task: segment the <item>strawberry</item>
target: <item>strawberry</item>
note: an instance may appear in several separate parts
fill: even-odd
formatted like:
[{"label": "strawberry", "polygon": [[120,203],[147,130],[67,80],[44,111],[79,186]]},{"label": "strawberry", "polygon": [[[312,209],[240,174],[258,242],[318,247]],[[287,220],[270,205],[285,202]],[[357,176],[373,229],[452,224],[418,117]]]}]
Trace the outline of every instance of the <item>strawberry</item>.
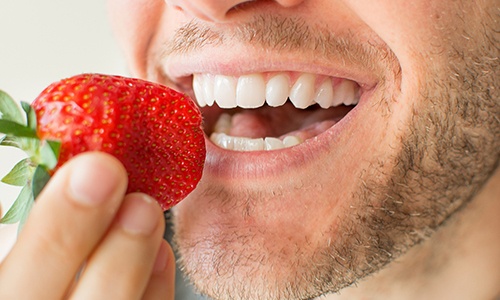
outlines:
[{"label": "strawberry", "polygon": [[201,127],[202,117],[197,107],[190,98],[165,86],[137,79],[97,74],[82,74],[56,82],[47,87],[30,105],[22,102],[23,113],[12,99],[5,93],[0,91],[0,132],[7,134],[0,141],[0,145],[13,146],[26,150],[28,157],[17,164],[10,173],[3,178],[3,182],[24,187],[15,203],[2,219],[0,223],[13,223],[24,219],[35,198],[53,173],[70,158],[85,151],[101,151],[111,154],[120,160],[126,168],[129,178],[128,192],[143,192],[155,197],[164,210],[171,208],[194,189],[201,177],[206,153],[203,131]]}]

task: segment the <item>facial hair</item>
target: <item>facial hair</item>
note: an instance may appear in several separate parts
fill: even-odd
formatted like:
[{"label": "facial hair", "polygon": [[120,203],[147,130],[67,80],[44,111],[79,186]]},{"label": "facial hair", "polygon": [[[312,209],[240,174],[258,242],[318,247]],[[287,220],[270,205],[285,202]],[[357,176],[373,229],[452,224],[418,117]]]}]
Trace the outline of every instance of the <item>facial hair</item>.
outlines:
[{"label": "facial hair", "polygon": [[[176,237],[182,255],[180,259],[181,267],[201,291],[216,299],[308,299],[338,291],[376,272],[406,252],[413,246],[426,240],[459,210],[463,209],[498,166],[500,154],[500,116],[499,93],[500,88],[499,41],[500,28],[492,29],[496,22],[490,22],[484,32],[460,33],[480,37],[481,43],[472,51],[456,48],[448,49],[449,63],[444,69],[437,70],[430,64],[426,66],[428,79],[413,100],[412,114],[399,138],[399,151],[394,155],[374,158],[371,167],[363,171],[353,198],[358,199],[350,211],[339,218],[340,229],[331,230],[342,233],[333,240],[325,239],[325,243],[311,253],[301,250],[302,245],[289,245],[296,255],[283,258],[294,272],[282,275],[279,281],[259,271],[259,267],[273,260],[268,258],[283,255],[266,249],[264,255],[230,251],[224,244],[252,245],[257,235],[244,235],[237,232],[225,237],[207,237],[209,241],[182,241],[182,237]],[[218,43],[224,37],[190,23],[207,42]],[[208,189],[204,195],[230,202],[233,196],[224,190]],[[248,28],[261,28],[254,23],[239,33],[266,42],[273,40],[258,34],[248,35]],[[240,268],[246,271],[244,280],[235,276],[234,270]],[[358,55],[364,55],[364,49],[345,46]],[[215,275],[202,269],[207,263],[214,267]],[[298,38],[297,43],[285,43],[291,47],[304,47]],[[390,103],[395,99],[386,98],[385,102]],[[268,25],[276,21],[261,21]],[[305,25],[296,23],[302,31]],[[192,39],[193,43],[198,43],[199,39]]]}]

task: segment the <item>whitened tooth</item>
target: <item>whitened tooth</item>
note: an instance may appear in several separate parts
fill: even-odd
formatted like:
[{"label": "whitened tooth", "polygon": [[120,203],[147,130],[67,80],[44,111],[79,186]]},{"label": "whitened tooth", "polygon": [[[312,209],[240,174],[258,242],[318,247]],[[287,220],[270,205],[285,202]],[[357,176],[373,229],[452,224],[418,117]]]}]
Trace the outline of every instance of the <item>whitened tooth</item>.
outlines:
[{"label": "whitened tooth", "polygon": [[300,144],[302,141],[298,137],[294,136],[286,136],[283,140],[284,147],[291,147]]},{"label": "whitened tooth", "polygon": [[202,87],[203,85],[204,100],[208,106],[212,106],[214,103],[215,98],[214,97],[214,75],[204,74],[202,77],[201,82],[203,83]]},{"label": "whitened tooth", "polygon": [[234,142],[232,137],[225,134],[221,134],[219,138],[219,145],[224,148],[230,150],[232,150],[234,147]]},{"label": "whitened tooth", "polygon": [[214,127],[214,132],[219,133],[229,134],[232,122],[232,116],[226,113],[222,113],[218,119]]},{"label": "whitened tooth", "polygon": [[337,106],[341,104],[350,105],[352,104],[356,97],[357,91],[357,85],[355,82],[348,80],[344,80],[334,89],[333,106]]},{"label": "whitened tooth", "polygon": [[210,140],[214,143],[218,145],[218,138],[220,134],[215,132],[213,132],[210,136]]},{"label": "whitened tooth", "polygon": [[352,93],[353,98],[351,100],[351,105],[357,105],[359,103],[360,93],[360,88],[358,84],[353,82],[354,88],[353,95]]},{"label": "whitened tooth", "polygon": [[263,76],[259,74],[252,74],[240,76],[237,83],[236,94],[236,100],[237,106],[244,108],[255,108],[260,107],[264,104],[265,100],[265,93],[266,85]]},{"label": "whitened tooth", "polygon": [[319,88],[318,89],[314,98],[314,101],[319,104],[322,108],[328,108],[332,106],[333,100],[333,90],[332,83],[330,78],[326,78]]},{"label": "whitened tooth", "polygon": [[216,132],[213,132],[210,136],[210,140],[214,143],[218,145],[218,139],[220,134]]},{"label": "whitened tooth", "polygon": [[237,106],[236,101],[236,84],[237,82],[235,78],[231,76],[216,75],[214,79],[214,95],[215,101],[219,107],[224,108],[233,108]]},{"label": "whitened tooth", "polygon": [[232,137],[233,145],[233,150],[237,150],[241,151],[245,150],[246,139],[247,141],[248,139],[249,138],[236,137]]},{"label": "whitened tooth", "polygon": [[267,104],[274,107],[281,106],[286,102],[290,93],[289,79],[286,75],[282,74],[277,74],[279,75],[274,76],[267,82],[266,89],[266,100]]},{"label": "whitened tooth", "polygon": [[234,146],[234,138],[223,133],[217,133],[215,132],[210,136],[210,140],[220,147],[225,149],[232,150],[233,150]]},{"label": "whitened tooth", "polygon": [[247,151],[257,151],[264,150],[264,139],[262,138],[258,138],[254,139],[250,139],[247,143]]},{"label": "whitened tooth", "polygon": [[345,98],[343,102],[346,105],[351,105],[356,104],[357,92],[358,88],[356,83],[352,81],[346,80],[345,84],[349,87],[346,87],[346,94]]},{"label": "whitened tooth", "polygon": [[200,107],[202,107],[206,106],[205,96],[203,88],[202,76],[197,74],[193,76],[193,89],[195,96],[197,102]]},{"label": "whitened tooth", "polygon": [[264,150],[273,150],[285,148],[283,143],[280,139],[271,137],[266,137],[264,140]]},{"label": "whitened tooth", "polygon": [[233,150],[246,151],[253,151],[264,150],[264,140],[261,138],[253,139],[242,137],[234,137],[232,138],[233,140],[234,146]]},{"label": "whitened tooth", "polygon": [[292,87],[290,93],[289,97],[294,106],[298,108],[306,108],[312,104],[313,104],[314,90],[315,81],[316,77],[312,74],[305,73],[300,76]]}]

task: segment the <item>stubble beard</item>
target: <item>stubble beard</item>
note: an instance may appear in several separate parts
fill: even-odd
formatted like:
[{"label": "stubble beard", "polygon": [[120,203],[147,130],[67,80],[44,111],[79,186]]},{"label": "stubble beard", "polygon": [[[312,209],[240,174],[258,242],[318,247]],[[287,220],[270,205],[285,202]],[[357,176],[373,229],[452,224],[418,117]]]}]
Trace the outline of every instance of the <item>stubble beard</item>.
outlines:
[{"label": "stubble beard", "polygon": [[[181,246],[181,267],[200,290],[216,299],[308,299],[338,291],[381,269],[413,246],[426,240],[456,212],[465,207],[498,166],[500,154],[500,125],[499,82],[500,74],[498,30],[485,34],[485,40],[490,41],[473,53],[464,54],[460,49],[450,53],[450,64],[445,69],[426,78],[435,78],[422,87],[405,131],[400,138],[400,152],[394,156],[375,159],[372,163],[372,167],[363,171],[358,187],[353,195],[359,209],[353,208],[339,222],[341,235],[311,252],[297,248],[296,256],[286,257],[286,264],[276,264],[276,274],[268,273],[275,267],[262,264],[273,263],[273,259],[262,259],[283,256],[268,249],[256,249],[251,246],[253,236],[207,237],[207,241],[196,243],[178,239],[176,244]],[[227,251],[230,240],[239,245],[228,248],[266,253],[259,258],[258,254],[251,260],[248,253]],[[202,269],[207,262],[217,267],[215,274]],[[280,272],[278,268],[287,265],[286,272]],[[245,276],[235,276],[239,272],[244,271]],[[387,171],[387,165],[394,167]]]}]

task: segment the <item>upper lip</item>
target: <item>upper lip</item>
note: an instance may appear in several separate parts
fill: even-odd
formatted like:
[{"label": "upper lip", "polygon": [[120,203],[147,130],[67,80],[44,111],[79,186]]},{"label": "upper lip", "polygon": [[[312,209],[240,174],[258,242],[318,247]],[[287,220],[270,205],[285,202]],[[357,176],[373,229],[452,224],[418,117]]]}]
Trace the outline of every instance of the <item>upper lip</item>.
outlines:
[{"label": "upper lip", "polygon": [[[204,48],[203,50],[189,55],[181,55],[171,54],[162,58],[159,67],[162,74],[178,89],[190,93],[192,88],[192,74],[202,73],[215,74],[238,76],[246,74],[266,72],[281,71],[303,72],[348,79],[357,82],[363,91],[367,91],[375,87],[379,79],[375,72],[364,65],[360,62],[346,61],[343,57],[338,57],[330,59],[319,59],[311,54],[290,53],[286,54],[278,53],[266,52],[263,57],[257,52],[253,53],[248,51],[243,55],[237,51],[226,49],[217,48],[211,49]],[[314,62],[311,62],[311,58],[314,58]]]}]

